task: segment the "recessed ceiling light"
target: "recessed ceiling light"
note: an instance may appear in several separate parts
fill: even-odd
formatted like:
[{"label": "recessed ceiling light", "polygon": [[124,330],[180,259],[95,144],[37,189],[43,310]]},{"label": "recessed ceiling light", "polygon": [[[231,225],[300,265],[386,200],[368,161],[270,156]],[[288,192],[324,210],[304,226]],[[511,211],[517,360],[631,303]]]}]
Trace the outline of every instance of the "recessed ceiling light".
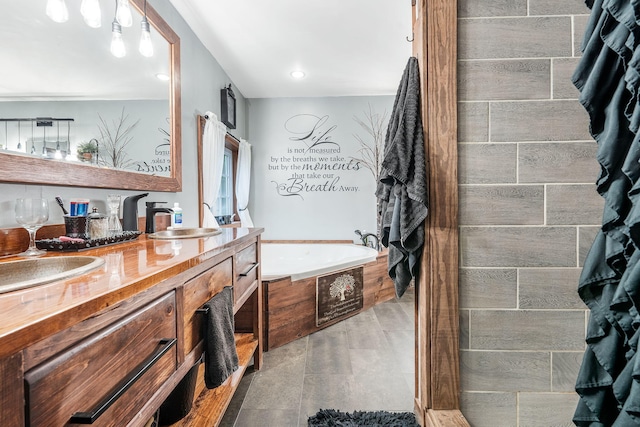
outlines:
[{"label": "recessed ceiling light", "polygon": [[159,80],[163,81],[167,81],[171,78],[166,74],[162,73],[157,73],[156,76]]},{"label": "recessed ceiling light", "polygon": [[305,77],[305,73],[304,72],[299,70],[294,70],[296,71],[293,71],[289,74],[295,79],[301,79]]}]

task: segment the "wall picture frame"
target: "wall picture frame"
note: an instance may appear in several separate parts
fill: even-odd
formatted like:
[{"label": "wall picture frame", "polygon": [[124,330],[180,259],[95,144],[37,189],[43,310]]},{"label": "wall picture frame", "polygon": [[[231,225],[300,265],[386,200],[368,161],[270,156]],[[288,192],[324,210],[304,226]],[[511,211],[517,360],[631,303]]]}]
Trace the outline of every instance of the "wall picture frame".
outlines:
[{"label": "wall picture frame", "polygon": [[228,128],[232,129],[236,129],[236,100],[235,95],[231,87],[231,83],[229,86],[221,89],[221,120]]}]

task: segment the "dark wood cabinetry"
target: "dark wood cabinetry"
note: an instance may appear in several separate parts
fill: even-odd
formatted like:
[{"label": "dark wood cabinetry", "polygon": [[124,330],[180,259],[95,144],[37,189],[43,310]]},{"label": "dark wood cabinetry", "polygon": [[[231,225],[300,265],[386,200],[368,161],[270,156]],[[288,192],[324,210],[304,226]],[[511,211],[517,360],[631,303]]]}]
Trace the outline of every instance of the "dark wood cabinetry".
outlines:
[{"label": "dark wood cabinetry", "polygon": [[[47,287],[46,291],[30,290],[20,295],[0,294],[0,309],[9,312],[29,296],[35,301],[51,300],[51,312],[41,316],[25,311],[22,326],[10,330],[0,323],[0,426],[68,426],[93,418],[93,425],[144,426],[176,386],[200,358],[204,350],[202,331],[204,315],[196,311],[226,286],[234,286],[234,311],[237,321],[235,340],[241,366],[224,384],[211,391],[204,387],[202,364],[198,375],[195,401],[191,413],[175,425],[188,426],[218,426],[246,368],[252,361],[258,370],[262,359],[262,290],[260,284],[259,253],[260,229],[225,232],[229,235],[212,240],[202,239],[184,243],[181,254],[172,262],[162,255],[165,242],[155,242],[144,239],[122,245],[121,282],[114,286],[112,272],[105,269]],[[86,251],[92,256],[112,256],[114,248]],[[7,325],[10,319],[0,311],[0,321]],[[68,300],[69,304],[62,309],[54,305]]]},{"label": "dark wood cabinetry", "polygon": [[[92,424],[98,426],[113,425],[113,419],[131,419],[173,373],[176,368],[176,333],[175,296],[172,292],[104,329],[89,337],[44,363],[25,373],[27,416],[27,423],[32,426],[60,426],[79,423],[68,421],[81,419],[94,420]],[[124,388],[131,382],[130,388]]]}]

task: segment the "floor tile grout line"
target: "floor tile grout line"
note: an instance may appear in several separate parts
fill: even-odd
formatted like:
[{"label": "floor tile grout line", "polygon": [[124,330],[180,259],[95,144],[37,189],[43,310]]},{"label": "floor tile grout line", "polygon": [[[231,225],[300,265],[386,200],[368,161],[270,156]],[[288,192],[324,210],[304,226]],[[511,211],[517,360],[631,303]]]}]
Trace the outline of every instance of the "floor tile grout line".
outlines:
[{"label": "floor tile grout line", "polygon": [[301,385],[298,408],[297,419],[297,427],[304,427],[300,425],[301,414],[302,408],[302,401],[304,393],[304,387],[306,376],[306,370],[308,354],[309,350],[310,340],[308,336],[304,338],[306,341],[304,359],[303,372],[301,378],[302,383]]}]

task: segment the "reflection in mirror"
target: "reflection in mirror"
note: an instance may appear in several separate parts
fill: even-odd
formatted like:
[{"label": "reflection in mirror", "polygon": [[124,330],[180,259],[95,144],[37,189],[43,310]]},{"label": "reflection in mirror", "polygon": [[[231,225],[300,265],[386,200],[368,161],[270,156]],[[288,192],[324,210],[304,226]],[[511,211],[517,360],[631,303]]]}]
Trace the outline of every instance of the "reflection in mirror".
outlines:
[{"label": "reflection in mirror", "polygon": [[[87,26],[81,17],[79,4],[68,4],[69,20],[63,23],[54,22],[46,15],[44,2],[17,2],[1,0],[3,7],[0,23],[13,36],[3,38],[3,54],[12,67],[0,67],[0,181],[76,186],[165,191],[181,190],[179,51],[179,38],[149,4],[146,8],[147,18],[151,25],[152,57],[145,57],[138,51],[143,0],[134,0],[134,26],[121,28],[127,54],[121,58],[114,57],[110,51],[112,21],[115,7],[102,5],[102,25],[98,29]],[[157,74],[169,75],[169,82],[158,79]]]}]

